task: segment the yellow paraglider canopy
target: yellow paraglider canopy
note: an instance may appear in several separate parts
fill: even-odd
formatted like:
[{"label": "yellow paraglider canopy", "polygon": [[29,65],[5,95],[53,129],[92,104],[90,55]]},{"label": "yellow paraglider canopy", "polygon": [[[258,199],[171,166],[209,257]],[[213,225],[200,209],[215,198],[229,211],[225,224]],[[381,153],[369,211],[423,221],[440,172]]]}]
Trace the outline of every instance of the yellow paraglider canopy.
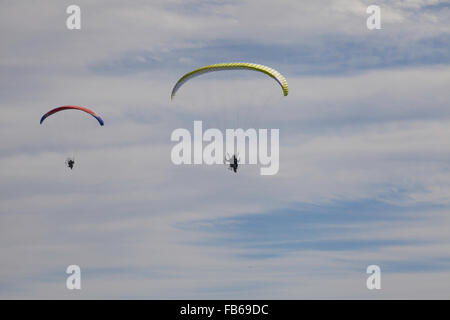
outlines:
[{"label": "yellow paraglider canopy", "polygon": [[186,74],[178,80],[172,90],[171,97],[172,100],[176,93],[183,84],[190,79],[205,73],[224,70],[236,70],[243,69],[261,72],[266,74],[276,80],[281,87],[283,91],[284,96],[288,96],[288,85],[286,79],[277,71],[269,67],[262,65],[251,63],[247,63],[237,62],[235,63],[224,63],[214,64],[202,67],[192,71]]}]

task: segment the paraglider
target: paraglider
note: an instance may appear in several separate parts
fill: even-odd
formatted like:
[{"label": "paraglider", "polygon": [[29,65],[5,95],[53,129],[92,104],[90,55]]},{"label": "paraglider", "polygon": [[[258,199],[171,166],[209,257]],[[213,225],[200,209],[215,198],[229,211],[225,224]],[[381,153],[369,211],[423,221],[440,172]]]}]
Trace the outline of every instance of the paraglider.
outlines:
[{"label": "paraglider", "polygon": [[[40,124],[42,125],[44,121],[45,120],[52,115],[62,111],[69,110],[77,110],[82,111],[88,114],[97,120],[100,126],[104,126],[104,122],[102,118],[96,113],[92,110],[85,107],[69,105],[65,105],[67,106],[63,106],[55,108],[49,111],[42,116],[40,120]],[[73,156],[72,157],[68,157],[65,162],[66,166],[72,170],[73,170],[75,164],[75,160]],[[81,131],[78,127],[76,131]],[[73,132],[72,130],[71,135]]]},{"label": "paraglider", "polygon": [[[273,95],[273,92],[261,89],[256,95],[251,87],[242,87],[241,93],[236,93],[229,88],[217,88],[219,94],[229,100],[221,104],[227,108],[222,108],[222,112],[227,113],[222,116],[216,116],[218,124],[226,131],[231,127],[224,127],[222,122],[230,121],[235,122],[231,126],[239,130],[243,127],[242,123],[251,115],[250,119],[254,121],[259,116],[259,109],[254,109],[256,113],[251,112],[253,106],[269,105],[268,101],[273,97],[280,99],[280,95]],[[238,70],[259,72],[272,78],[282,89],[283,96],[287,96],[289,92],[288,84],[284,76],[276,70],[267,66],[259,64],[243,62],[232,62],[230,63],[222,63],[207,65],[191,71],[183,75],[174,85],[171,92],[171,99],[172,101],[180,88],[187,82],[194,78],[203,74],[218,71]],[[227,165],[228,169],[236,173],[239,166],[239,160],[235,153],[230,157],[224,159],[224,164]],[[201,85],[202,96],[207,94],[211,97],[215,97],[211,91],[207,89],[208,85]],[[248,97],[249,102],[240,100],[233,101],[233,97]],[[247,158],[244,151],[243,158],[245,164]],[[245,150],[245,147],[242,148],[238,146],[237,150]],[[260,104],[253,102],[261,100]],[[238,144],[242,142],[238,138]],[[236,108],[237,104],[241,108]],[[249,132],[251,128],[244,132]],[[194,126],[196,121],[194,119]]]}]

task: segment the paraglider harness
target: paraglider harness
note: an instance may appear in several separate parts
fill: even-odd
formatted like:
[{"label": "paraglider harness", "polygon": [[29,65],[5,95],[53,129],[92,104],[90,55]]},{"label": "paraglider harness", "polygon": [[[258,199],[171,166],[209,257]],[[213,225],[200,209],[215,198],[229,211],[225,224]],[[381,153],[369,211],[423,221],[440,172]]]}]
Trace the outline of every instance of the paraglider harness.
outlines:
[{"label": "paraglider harness", "polygon": [[234,155],[230,158],[231,157],[227,154],[228,158],[226,156],[224,160],[224,161],[230,171],[234,171],[236,174],[239,165],[240,159]]},{"label": "paraglider harness", "polygon": [[65,164],[66,162],[66,166],[68,167],[72,170],[74,166],[75,162],[74,158],[67,158]]}]

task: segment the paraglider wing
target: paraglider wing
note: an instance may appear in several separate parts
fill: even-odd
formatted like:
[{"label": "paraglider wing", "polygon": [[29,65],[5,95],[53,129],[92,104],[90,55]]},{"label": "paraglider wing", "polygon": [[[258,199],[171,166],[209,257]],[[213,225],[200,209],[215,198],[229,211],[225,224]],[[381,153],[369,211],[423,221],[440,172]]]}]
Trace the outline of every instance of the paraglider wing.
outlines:
[{"label": "paraglider wing", "polygon": [[269,67],[262,65],[250,63],[222,63],[205,66],[200,68],[192,71],[186,74],[178,80],[172,90],[171,99],[173,98],[180,87],[187,81],[192,78],[205,73],[223,70],[230,70],[243,69],[261,72],[266,74],[276,80],[281,87],[283,91],[284,96],[288,96],[288,85],[286,79],[277,71]]},{"label": "paraglider wing", "polygon": [[103,126],[104,122],[100,116],[99,116],[93,111],[87,108],[78,106],[62,106],[51,110],[42,116],[41,121],[40,119],[40,124],[48,117],[55,113],[65,110],[80,110],[85,112],[96,118],[100,125]]}]

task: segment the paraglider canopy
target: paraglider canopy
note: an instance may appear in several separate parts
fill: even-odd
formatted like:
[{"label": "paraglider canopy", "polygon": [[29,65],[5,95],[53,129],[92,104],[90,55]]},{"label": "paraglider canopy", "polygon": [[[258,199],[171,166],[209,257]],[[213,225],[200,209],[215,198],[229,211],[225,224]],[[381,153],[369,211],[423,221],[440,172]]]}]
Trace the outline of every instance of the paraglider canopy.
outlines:
[{"label": "paraglider canopy", "polygon": [[224,70],[239,70],[243,69],[255,71],[264,73],[276,80],[281,87],[283,91],[284,96],[288,96],[288,84],[285,78],[277,71],[269,67],[262,65],[252,63],[234,62],[232,63],[224,63],[214,64],[202,67],[192,71],[186,74],[179,79],[173,88],[171,94],[171,99],[173,99],[176,93],[181,86],[187,81],[192,78],[200,75],[205,73]]},{"label": "paraglider canopy", "polygon": [[64,106],[58,107],[49,111],[41,117],[40,124],[42,124],[45,119],[50,116],[58,112],[65,110],[78,110],[83,111],[89,114],[95,118],[96,118],[100,125],[103,126],[104,122],[100,116],[98,115],[93,111],[87,108],[79,106],[74,106],[66,105],[68,106]]}]

